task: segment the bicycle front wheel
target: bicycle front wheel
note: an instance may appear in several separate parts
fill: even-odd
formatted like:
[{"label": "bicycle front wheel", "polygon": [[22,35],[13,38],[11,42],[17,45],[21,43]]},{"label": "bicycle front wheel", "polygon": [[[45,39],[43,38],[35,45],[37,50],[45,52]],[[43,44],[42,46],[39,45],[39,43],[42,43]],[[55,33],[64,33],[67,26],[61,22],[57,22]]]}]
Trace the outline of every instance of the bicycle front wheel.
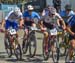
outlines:
[{"label": "bicycle front wheel", "polygon": [[23,42],[22,47],[23,54],[26,54],[28,49],[28,46],[29,44],[27,39],[24,40],[23,38]]},{"label": "bicycle front wheel", "polygon": [[22,53],[20,44],[17,42],[17,39],[13,40],[15,41],[15,47],[14,52],[17,59],[17,60],[21,60],[22,58]]},{"label": "bicycle front wheel", "polygon": [[29,39],[29,51],[30,57],[34,57],[36,53],[36,47],[37,49],[36,42],[36,38],[35,34],[31,33],[33,34],[30,34]]},{"label": "bicycle front wheel", "polygon": [[50,44],[49,40],[47,44],[43,38],[43,46],[42,44],[43,50],[43,54],[44,60],[48,60],[50,53]]}]

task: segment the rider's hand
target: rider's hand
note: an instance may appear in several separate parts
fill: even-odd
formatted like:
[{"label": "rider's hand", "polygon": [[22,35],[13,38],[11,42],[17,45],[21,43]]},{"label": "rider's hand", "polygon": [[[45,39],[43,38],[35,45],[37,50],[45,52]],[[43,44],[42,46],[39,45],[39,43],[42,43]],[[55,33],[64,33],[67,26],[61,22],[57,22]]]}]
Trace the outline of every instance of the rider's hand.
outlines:
[{"label": "rider's hand", "polygon": [[24,26],[23,25],[19,25],[19,27],[21,30]]},{"label": "rider's hand", "polygon": [[75,33],[71,33],[72,36],[75,36]]},{"label": "rider's hand", "polygon": [[60,29],[62,29],[62,27],[60,26],[57,27]]},{"label": "rider's hand", "polygon": [[48,29],[44,27],[43,27],[42,26],[41,31],[44,31]]},{"label": "rider's hand", "polygon": [[3,28],[2,26],[0,29],[0,32],[4,32],[5,30],[4,26]]},{"label": "rider's hand", "polygon": [[66,28],[66,27],[62,27],[64,31]]}]

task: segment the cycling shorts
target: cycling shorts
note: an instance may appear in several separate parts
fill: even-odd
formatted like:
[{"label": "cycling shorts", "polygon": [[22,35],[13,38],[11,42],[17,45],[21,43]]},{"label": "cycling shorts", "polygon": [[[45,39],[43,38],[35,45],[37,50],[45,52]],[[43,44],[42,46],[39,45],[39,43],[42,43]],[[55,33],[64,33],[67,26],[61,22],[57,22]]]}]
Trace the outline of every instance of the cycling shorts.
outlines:
[{"label": "cycling shorts", "polygon": [[69,40],[71,40],[75,39],[75,37],[71,35],[69,35]]},{"label": "cycling shorts", "polygon": [[33,26],[31,25],[35,22],[29,21],[25,21],[24,25],[25,23],[25,26]]},{"label": "cycling shorts", "polygon": [[6,20],[5,29],[8,29],[10,26],[17,31],[18,29],[18,23],[15,21],[12,22],[8,20]]},{"label": "cycling shorts", "polygon": [[53,25],[49,23],[43,22],[44,26],[50,29],[53,29],[55,27]]}]

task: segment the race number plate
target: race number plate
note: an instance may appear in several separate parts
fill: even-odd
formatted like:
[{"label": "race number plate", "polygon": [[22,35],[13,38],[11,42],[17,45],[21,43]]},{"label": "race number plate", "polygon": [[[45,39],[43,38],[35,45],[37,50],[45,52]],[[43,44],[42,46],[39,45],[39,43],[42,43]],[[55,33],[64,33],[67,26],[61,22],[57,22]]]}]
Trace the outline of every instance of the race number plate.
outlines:
[{"label": "race number plate", "polygon": [[57,31],[55,27],[54,29],[50,30],[50,34],[53,35],[57,35]]},{"label": "race number plate", "polygon": [[16,30],[15,29],[11,29],[10,31],[9,29],[9,32],[11,35],[16,34]]}]

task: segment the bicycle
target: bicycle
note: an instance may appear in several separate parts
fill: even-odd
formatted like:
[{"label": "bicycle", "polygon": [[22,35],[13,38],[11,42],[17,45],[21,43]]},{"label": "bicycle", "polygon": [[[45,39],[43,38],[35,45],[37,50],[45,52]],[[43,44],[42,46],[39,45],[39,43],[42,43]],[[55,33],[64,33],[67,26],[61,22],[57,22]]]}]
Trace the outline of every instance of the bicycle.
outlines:
[{"label": "bicycle", "polygon": [[36,53],[36,49],[37,47],[36,42],[37,42],[35,34],[35,31],[39,31],[40,30],[35,27],[32,27],[28,26],[28,30],[29,30],[27,38],[26,39],[26,35],[24,36],[23,41],[23,52],[26,53],[28,49],[29,46],[29,53],[30,57],[34,57]]},{"label": "bicycle", "polygon": [[9,57],[11,57],[13,53],[13,51],[15,55],[18,60],[21,60],[22,58],[22,53],[20,44],[19,44],[16,32],[16,30],[11,27],[7,30],[8,34],[6,38],[5,39],[5,43],[4,41],[5,45],[5,48],[7,53]]},{"label": "bicycle", "polygon": [[[69,35],[67,32],[65,32],[63,38],[64,36],[63,43],[62,41],[59,45],[60,51],[60,55],[63,56],[65,55],[67,48],[69,44],[69,37],[68,39]],[[63,33],[62,32],[62,34],[63,34]]]},{"label": "bicycle", "polygon": [[[48,42],[47,44],[43,38],[43,55],[45,60],[49,60],[48,59],[50,55],[50,51],[52,51],[52,56],[53,62],[58,62],[59,58],[59,46],[57,38],[58,32],[57,34],[57,29],[55,27],[54,29],[48,30],[49,34],[48,38]],[[55,46],[55,50],[57,51],[53,51],[51,48],[53,44]]]}]

